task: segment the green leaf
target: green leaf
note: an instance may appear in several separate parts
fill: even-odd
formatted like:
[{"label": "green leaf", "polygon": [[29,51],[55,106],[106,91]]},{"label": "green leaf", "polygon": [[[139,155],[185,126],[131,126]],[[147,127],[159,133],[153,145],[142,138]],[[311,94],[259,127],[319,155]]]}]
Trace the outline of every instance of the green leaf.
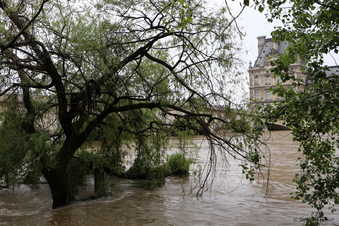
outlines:
[{"label": "green leaf", "polygon": [[259,12],[263,12],[264,11],[264,7],[261,5],[259,5],[259,9],[258,7]]}]

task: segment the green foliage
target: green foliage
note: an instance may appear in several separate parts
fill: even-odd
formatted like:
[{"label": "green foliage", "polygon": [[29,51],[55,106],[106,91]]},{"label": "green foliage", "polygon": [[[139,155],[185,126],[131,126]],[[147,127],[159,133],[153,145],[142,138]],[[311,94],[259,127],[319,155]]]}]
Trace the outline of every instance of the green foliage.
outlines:
[{"label": "green foliage", "polygon": [[104,170],[105,167],[109,168],[109,159],[106,159],[102,157],[99,153],[96,153],[92,151],[83,150],[79,152],[72,159],[68,165],[67,169],[67,173],[70,186],[73,193],[78,191],[78,185],[83,183],[86,175],[90,175],[94,173],[96,169]]},{"label": "green foliage", "polygon": [[165,151],[166,145],[165,147],[164,142],[166,142],[166,138],[164,137],[159,137],[160,135],[159,134],[157,138],[153,137],[152,138],[154,139],[150,139],[146,137],[142,136],[137,137],[137,141],[136,146],[137,156],[132,167],[128,170],[129,173],[136,174],[150,174],[148,173],[154,170],[152,169],[161,166],[164,162]]},{"label": "green foliage", "polygon": [[242,168],[242,174],[244,174],[246,178],[247,179],[251,181],[254,181],[255,180],[254,176],[255,178],[255,169],[247,163],[242,164],[238,165]]},{"label": "green foliage", "polygon": [[245,119],[241,119],[237,120],[233,120],[229,123],[225,123],[221,128],[221,129],[230,130],[237,133],[237,132],[244,133],[250,132],[251,127],[249,121]]},{"label": "green foliage", "polygon": [[[189,117],[179,117],[172,123],[171,128],[171,132],[170,130],[171,135],[175,136],[190,135],[203,135],[199,133],[199,130],[202,131],[200,125],[196,122],[194,118],[187,116]],[[199,128],[201,129],[196,129]]]},{"label": "green foliage", "polygon": [[324,214],[323,209],[328,206],[333,212],[339,203],[338,156],[337,150],[339,143],[338,137],[339,133],[339,120],[338,116],[339,96],[339,76],[330,72],[328,67],[323,65],[323,54],[333,52],[338,53],[339,10],[337,1],[293,0],[289,3],[290,7],[282,7],[286,1],[255,1],[261,12],[265,6],[268,12],[268,20],[279,19],[283,22],[283,26],[276,29],[272,34],[274,41],[289,41],[290,45],[287,50],[275,63],[274,73],[285,81],[289,79],[288,72],[289,66],[299,58],[305,65],[304,73],[307,77],[306,81],[294,80],[291,87],[302,87],[304,92],[297,92],[294,88],[279,86],[274,92],[283,99],[277,106],[266,110],[266,122],[272,122],[278,119],[283,120],[286,126],[292,129],[294,140],[300,142],[299,150],[303,155],[300,162],[301,173],[296,176],[295,180],[297,187],[296,192],[292,194],[292,198],[299,199],[313,207],[316,211],[307,221],[306,225],[318,225],[327,218]]},{"label": "green foliage", "polygon": [[0,178],[4,179],[5,183],[8,185],[12,185],[23,181],[27,183],[35,183],[40,179],[41,175],[40,171],[41,169],[41,164],[39,161],[40,158],[44,158],[48,161],[45,157],[47,154],[51,154],[52,150],[50,143],[50,135],[41,133],[31,134],[25,133],[24,129],[25,121],[27,120],[17,102],[16,98],[12,98],[12,101],[2,106],[6,109],[1,113],[0,136]]},{"label": "green foliage", "polygon": [[89,166],[91,160],[87,161],[87,159],[82,157],[85,157],[81,155],[80,156],[80,157],[73,158],[68,165],[67,170],[68,178],[70,186],[72,193],[74,193],[78,191],[78,185],[83,183],[84,181],[85,176],[91,174],[89,173],[93,173],[93,171]]},{"label": "green foliage", "polygon": [[174,175],[188,175],[190,167],[191,163],[192,165],[192,161],[191,159],[187,159],[184,154],[180,153],[175,153],[177,154],[173,154],[169,157],[168,162],[171,172]]},{"label": "green foliage", "polygon": [[23,169],[22,167],[27,151],[25,143],[26,143],[26,137],[21,124],[21,117],[20,113],[18,109],[15,105],[9,105],[9,110],[1,113],[0,138],[0,176],[5,182],[7,186],[12,184],[16,182],[19,178],[19,174],[22,173]]},{"label": "green foliage", "polygon": [[152,190],[164,184],[166,175],[167,176],[170,175],[171,172],[169,167],[168,164],[164,164],[162,165],[157,167],[153,167],[147,170],[145,180],[142,180],[138,182],[139,186],[143,188]]},{"label": "green foliage", "polygon": [[101,168],[108,168],[111,174],[118,174],[124,172],[125,170],[122,159],[123,159],[125,153],[122,151],[122,147],[123,143],[128,143],[133,137],[132,135],[122,130],[122,125],[120,120],[116,116],[112,115],[105,119],[105,123],[99,127],[96,141],[99,141],[98,147],[93,148],[99,148],[98,154],[100,155],[102,160],[98,166],[95,166],[95,168],[100,168],[100,164],[102,165]]},{"label": "green foliage", "polygon": [[[177,153],[169,156],[166,162],[159,166],[151,167],[144,171],[146,175],[145,180],[138,182],[139,185],[144,188],[149,189],[153,189],[163,184],[166,177],[171,175],[176,176],[187,176],[189,173],[190,165],[194,162],[190,159],[187,159],[185,155],[181,153]],[[136,173],[135,170],[134,173]]]},{"label": "green foliage", "polygon": [[259,150],[257,148],[253,148],[247,155],[246,157],[248,161],[245,162],[240,164],[239,166],[242,168],[242,172],[248,180],[253,181],[255,180],[255,175],[257,171],[258,173],[258,169],[260,169],[260,164],[262,164],[261,159],[262,158],[260,152],[259,154]]},{"label": "green foliage", "polygon": [[[172,126],[172,118],[184,118],[183,122],[191,134],[202,134],[217,142],[209,143],[224,147],[224,151],[237,155],[238,151],[228,147],[228,141],[214,135],[212,129],[219,120],[208,110],[215,106],[229,101],[229,95],[225,94],[225,81],[233,84],[237,61],[235,54],[238,49],[235,40],[237,32],[232,20],[224,14],[225,9],[216,10],[208,7],[206,1],[194,0],[165,0],[157,1],[135,0],[98,0],[93,4],[78,4],[78,1],[33,1],[1,1],[0,8],[1,85],[0,89],[1,99],[7,102],[7,97],[15,93],[19,94],[20,112],[16,120],[11,120],[10,133],[6,134],[4,127],[2,140],[14,140],[11,144],[3,144],[2,159],[4,175],[19,175],[17,169],[24,166],[36,172],[40,169],[51,188],[54,200],[53,207],[70,203],[72,199],[68,178],[82,177],[88,170],[72,157],[93,158],[77,152],[91,141],[96,141],[101,145],[95,156],[91,161],[95,169],[106,167],[117,173],[122,172],[121,161],[123,154],[122,143],[134,145],[137,157],[133,169],[137,172],[152,174],[154,169],[164,164],[164,155],[167,145],[168,128]],[[13,155],[4,156],[6,152],[13,149]],[[150,178],[158,178],[162,176],[154,175]]]},{"label": "green foliage", "polygon": [[226,121],[222,125],[220,129],[225,130],[229,130],[236,133],[250,133],[251,129],[251,124],[250,126],[251,119],[248,115],[248,112],[240,109],[233,109],[230,107],[225,107],[223,110],[222,114],[224,114],[223,119]]}]

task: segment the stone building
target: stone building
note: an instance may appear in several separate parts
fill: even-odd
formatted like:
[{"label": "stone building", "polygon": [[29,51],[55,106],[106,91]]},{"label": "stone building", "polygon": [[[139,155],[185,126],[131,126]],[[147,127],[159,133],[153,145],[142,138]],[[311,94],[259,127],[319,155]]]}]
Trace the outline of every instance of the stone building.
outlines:
[{"label": "stone building", "polygon": [[[271,62],[277,59],[286,49],[288,45],[287,41],[277,43],[273,42],[271,38],[266,38],[266,36],[259,36],[258,39],[258,56],[253,65],[250,63],[248,71],[249,75],[250,86],[250,99],[251,107],[254,107],[256,105],[271,105],[274,101],[278,100],[278,97],[274,95],[270,89],[273,86],[280,84],[287,86],[291,85],[291,81],[287,81],[283,83],[280,78],[274,75],[270,70],[272,69]],[[301,62],[298,61],[290,66],[289,71],[291,77],[301,78],[305,80],[303,73],[301,70],[302,66]],[[303,89],[303,87],[301,86],[296,89]]]}]

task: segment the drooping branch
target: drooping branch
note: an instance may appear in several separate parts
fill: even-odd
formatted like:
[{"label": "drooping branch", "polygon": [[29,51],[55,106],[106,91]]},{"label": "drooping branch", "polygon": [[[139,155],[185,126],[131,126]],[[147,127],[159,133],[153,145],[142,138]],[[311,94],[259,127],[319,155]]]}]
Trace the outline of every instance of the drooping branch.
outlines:
[{"label": "drooping branch", "polygon": [[164,61],[160,59],[154,57],[148,53],[145,53],[145,56],[151,60],[160,64],[164,66],[170,71],[171,71],[173,75],[176,79],[176,81],[177,81],[182,85],[188,90],[192,93],[193,93],[201,97],[202,96],[190,87],[179,77],[178,76],[176,72],[174,71],[174,67],[173,67]]},{"label": "drooping branch", "polygon": [[[44,45],[40,42],[25,29],[25,23],[20,17],[17,12],[11,12],[7,5],[2,1],[0,1],[0,7],[7,15],[11,21],[15,24],[18,29],[22,31],[21,33],[29,44],[29,46],[33,49],[48,75],[52,78],[52,83],[56,90],[58,99],[58,112],[60,123],[64,130],[67,135],[71,136],[73,130],[71,122],[67,109],[67,102],[65,88],[62,81],[61,77],[49,54]],[[48,1],[44,1],[43,5],[44,4]]]},{"label": "drooping branch", "polygon": [[0,96],[2,96],[8,93],[12,88],[17,87],[13,84],[7,88],[2,92],[1,91]]},{"label": "drooping branch", "polygon": [[320,5],[326,8],[329,8],[336,11],[339,11],[339,8],[336,7],[332,5],[327,4],[318,0],[315,1],[315,2]]},{"label": "drooping branch", "polygon": [[[12,41],[7,44],[3,46],[1,46],[1,51],[3,52],[7,49],[12,47],[13,45],[17,40],[26,30],[36,19],[40,14],[42,11],[44,7],[45,3],[46,3],[50,0],[43,0],[41,5],[40,6],[39,10],[37,12],[32,18],[31,20],[26,23],[26,24],[12,40]],[[0,8],[5,9],[3,8],[7,8],[6,3],[4,1],[0,1]]]},{"label": "drooping branch", "polygon": [[[23,127],[27,134],[33,134],[36,132],[34,126],[34,119],[36,115],[36,111],[34,106],[33,106],[30,92],[29,87],[29,79],[27,77],[25,73],[21,68],[17,68],[16,70],[23,85],[21,87],[23,94],[23,101],[27,112],[26,115],[26,120],[23,121]],[[14,61],[14,63],[19,63],[20,61],[19,57],[12,52],[12,51],[8,49],[4,53],[6,56]],[[28,86],[24,86],[27,85],[28,85]]]},{"label": "drooping branch", "polygon": [[109,79],[116,73],[129,63],[145,55],[158,40],[164,39],[172,35],[171,33],[164,33],[166,34],[161,34],[154,37],[148,42],[143,46],[139,48],[120,62],[120,63],[110,67],[110,73],[108,74],[106,74],[99,79],[98,80],[98,84],[100,85],[107,81]]}]

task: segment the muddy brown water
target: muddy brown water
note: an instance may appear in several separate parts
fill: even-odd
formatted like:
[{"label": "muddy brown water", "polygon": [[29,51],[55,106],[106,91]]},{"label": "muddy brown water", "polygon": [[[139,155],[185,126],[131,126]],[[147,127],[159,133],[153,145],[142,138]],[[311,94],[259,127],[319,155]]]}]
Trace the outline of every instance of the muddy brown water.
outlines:
[{"label": "muddy brown water", "polygon": [[[115,181],[108,177],[108,182],[112,185],[111,196],[95,200],[80,202],[59,209],[51,210],[51,196],[48,186],[43,184],[37,185],[22,185],[17,188],[0,190],[0,225],[118,225],[232,225],[238,226],[261,225],[267,226],[282,225],[303,225],[304,217],[308,216],[312,210],[307,205],[295,200],[290,199],[290,192],[293,192],[294,186],[292,179],[299,171],[296,165],[298,156],[296,152],[297,144],[292,142],[290,131],[277,131],[271,133],[269,144],[272,159],[271,170],[271,176],[267,196],[263,185],[265,181],[261,180],[250,182],[244,178],[238,165],[240,161],[230,160],[227,167],[218,166],[212,188],[201,197],[197,198],[191,191],[197,183],[197,177],[192,175],[188,178],[179,178],[171,177],[166,179],[165,185],[154,190],[146,190],[136,187],[133,181],[129,180]],[[81,195],[85,196],[93,193],[93,178],[88,178],[86,184],[81,187]],[[194,141],[202,147],[202,153],[198,162],[202,165],[207,154],[206,143],[199,137]],[[339,213],[328,213],[331,221],[323,223],[323,225],[339,225]]]}]

